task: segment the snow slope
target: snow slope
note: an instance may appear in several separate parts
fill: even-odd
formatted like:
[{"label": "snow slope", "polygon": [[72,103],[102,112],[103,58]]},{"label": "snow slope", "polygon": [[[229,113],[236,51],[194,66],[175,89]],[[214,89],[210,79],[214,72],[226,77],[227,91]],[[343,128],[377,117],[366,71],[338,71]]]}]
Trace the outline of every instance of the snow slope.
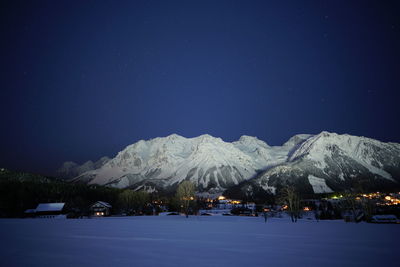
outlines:
[{"label": "snow slope", "polygon": [[371,187],[390,186],[400,183],[400,144],[392,143],[385,143],[369,138],[323,132],[316,135],[295,135],[281,146],[270,146],[263,141],[251,136],[243,136],[237,141],[231,143],[208,135],[203,135],[193,138],[187,138],[174,134],[166,137],[140,141],[129,146],[120,152],[112,159],[104,160],[97,168],[89,166],[90,162],[80,166],[70,167],[80,171],[72,181],[112,186],[122,188],[144,189],[148,191],[163,190],[173,190],[182,180],[189,180],[196,184],[200,192],[215,193],[221,193],[225,190],[243,184],[249,189],[247,182],[251,183],[251,187],[274,193],[280,185],[295,183],[302,186],[302,191],[320,193],[346,189],[354,184],[354,180],[367,179],[371,180]]},{"label": "snow slope", "polygon": [[228,188],[254,176],[262,169],[285,161],[290,150],[294,145],[289,145],[281,147],[271,147],[255,137],[243,136],[236,142],[230,143],[208,135],[203,135],[193,138],[187,138],[174,134],[164,138],[157,138],[146,141],[142,140],[125,148],[115,157],[97,169],[85,172],[74,180],[83,181],[94,184],[108,185],[118,187],[131,187],[137,189],[156,190],[161,188],[163,189],[175,186],[184,180],[189,180],[195,183],[200,191],[206,191],[211,193],[220,192]]},{"label": "snow slope", "polygon": [[270,219],[265,224],[263,218],[251,217],[240,217],[210,216],[186,218],[182,216],[137,217],[61,220],[37,219],[0,219],[0,233],[1,239],[0,248],[1,266],[59,266],[99,266],[143,266],[189,266],[193,267],[222,266],[325,266],[398,266],[398,239],[400,232],[398,225],[357,224],[340,221],[322,221],[318,222],[301,220],[294,224],[287,219]]},{"label": "snow slope", "polygon": [[250,180],[240,185],[240,188],[232,188],[228,194],[244,194],[250,192],[256,194],[274,193],[277,188],[290,184],[295,186],[304,193],[326,193],[354,188],[366,190],[365,191],[394,189],[399,188],[400,178],[400,144],[394,143],[384,143],[373,139],[348,135],[339,135],[335,133],[324,132],[308,138],[294,149],[285,162],[267,170]]}]

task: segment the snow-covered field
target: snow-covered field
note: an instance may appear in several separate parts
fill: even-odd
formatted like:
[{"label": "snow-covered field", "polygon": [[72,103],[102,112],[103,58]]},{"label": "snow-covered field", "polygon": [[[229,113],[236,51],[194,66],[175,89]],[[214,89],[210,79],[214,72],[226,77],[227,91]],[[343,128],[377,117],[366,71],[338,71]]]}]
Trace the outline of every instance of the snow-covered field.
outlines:
[{"label": "snow-covered field", "polygon": [[152,216],[148,217],[135,217],[67,220],[47,219],[0,219],[0,266],[175,266],[348,266],[399,266],[400,258],[400,225],[386,225],[345,223],[341,221],[310,221],[304,220],[294,224],[287,219],[271,219],[265,224],[263,218],[245,217],[202,216],[186,218],[182,216]]}]

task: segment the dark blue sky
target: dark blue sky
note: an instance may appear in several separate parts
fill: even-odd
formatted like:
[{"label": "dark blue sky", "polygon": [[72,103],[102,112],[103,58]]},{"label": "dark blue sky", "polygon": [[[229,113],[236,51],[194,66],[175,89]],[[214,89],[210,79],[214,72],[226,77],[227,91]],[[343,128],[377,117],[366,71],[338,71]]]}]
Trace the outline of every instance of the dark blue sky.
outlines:
[{"label": "dark blue sky", "polygon": [[7,168],[46,173],[50,173],[66,160],[73,160],[79,163],[106,155],[113,156],[124,147],[141,139],[147,139],[176,133],[188,137],[208,133],[228,141],[236,140],[243,134],[256,136],[272,145],[279,145],[296,133],[318,133],[323,130],[367,136],[384,141],[400,142],[399,114],[400,76],[400,1],[128,1],[1,1],[0,11],[1,51],[1,98],[0,165]]}]

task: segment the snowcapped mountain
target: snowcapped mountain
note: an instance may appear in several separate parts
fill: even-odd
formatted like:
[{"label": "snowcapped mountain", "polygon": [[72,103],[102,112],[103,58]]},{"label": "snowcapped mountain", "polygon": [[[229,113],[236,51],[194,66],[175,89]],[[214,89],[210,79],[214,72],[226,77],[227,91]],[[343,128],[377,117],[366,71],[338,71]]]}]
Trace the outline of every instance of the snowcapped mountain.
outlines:
[{"label": "snowcapped mountain", "polygon": [[391,184],[398,184],[400,175],[400,144],[380,142],[369,138],[323,132],[317,135],[295,135],[281,146],[271,146],[255,137],[243,136],[237,141],[231,143],[208,135],[203,135],[193,138],[186,138],[175,134],[162,138],[157,138],[146,141],[142,140],[127,147],[111,159],[105,159],[98,164],[89,161],[80,166],[70,162],[65,162],[59,173],[75,175],[71,181],[112,186],[122,188],[144,189],[149,191],[160,190],[173,190],[182,181],[189,180],[197,184],[199,192],[220,193],[227,189],[239,191],[275,193],[280,186],[290,183],[298,184],[304,191],[318,193],[334,191],[353,186],[353,182],[367,178],[372,185]]},{"label": "snowcapped mountain", "polygon": [[123,188],[128,187],[138,189],[155,190],[173,188],[184,180],[189,180],[198,185],[199,191],[220,192],[230,187],[253,177],[265,168],[284,162],[289,152],[296,143],[291,144],[281,147],[272,147],[255,137],[243,136],[236,142],[230,143],[208,135],[203,135],[193,138],[187,138],[174,134],[164,138],[157,138],[146,141],[142,140],[125,148],[114,158],[106,162],[100,168],[90,168],[84,171],[91,164],[86,163],[81,166],[72,165],[68,162],[64,164],[59,173],[78,173],[72,181],[82,181],[86,183],[106,185]]},{"label": "snowcapped mountain", "polygon": [[200,191],[215,192],[221,192],[228,188],[254,176],[261,170],[267,166],[283,162],[285,158],[281,152],[254,137],[242,136],[239,141],[230,143],[208,135],[203,135],[193,138],[187,138],[174,134],[164,138],[157,138],[146,141],[142,140],[125,148],[115,157],[97,169],[89,170],[76,177],[73,181],[82,181],[92,184],[108,185],[123,188],[128,187],[138,189],[155,190],[174,187],[184,180],[189,180],[197,184]]},{"label": "snowcapped mountain", "polygon": [[70,161],[64,162],[62,166],[58,169],[56,173],[58,177],[65,179],[76,177],[85,172],[100,168],[111,159],[107,157],[103,157],[98,160],[98,161],[94,162],[90,160],[81,165],[78,165],[77,163]]},{"label": "snowcapped mountain", "polygon": [[376,190],[400,187],[400,143],[384,143],[373,139],[348,135],[340,135],[333,133],[323,132],[317,135],[309,137],[303,142],[297,142],[286,161],[266,170],[254,178],[230,189],[228,194],[253,195],[269,193],[275,193],[277,189],[288,184],[294,185],[304,193],[324,193],[354,188],[366,190]]}]

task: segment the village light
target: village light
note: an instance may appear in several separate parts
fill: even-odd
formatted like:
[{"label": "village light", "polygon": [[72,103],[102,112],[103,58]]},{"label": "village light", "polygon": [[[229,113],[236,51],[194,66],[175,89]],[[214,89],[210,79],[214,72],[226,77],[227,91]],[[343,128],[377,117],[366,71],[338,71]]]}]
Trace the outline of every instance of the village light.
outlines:
[{"label": "village light", "polygon": [[389,196],[385,196],[385,199],[389,201],[391,200],[391,197]]}]

